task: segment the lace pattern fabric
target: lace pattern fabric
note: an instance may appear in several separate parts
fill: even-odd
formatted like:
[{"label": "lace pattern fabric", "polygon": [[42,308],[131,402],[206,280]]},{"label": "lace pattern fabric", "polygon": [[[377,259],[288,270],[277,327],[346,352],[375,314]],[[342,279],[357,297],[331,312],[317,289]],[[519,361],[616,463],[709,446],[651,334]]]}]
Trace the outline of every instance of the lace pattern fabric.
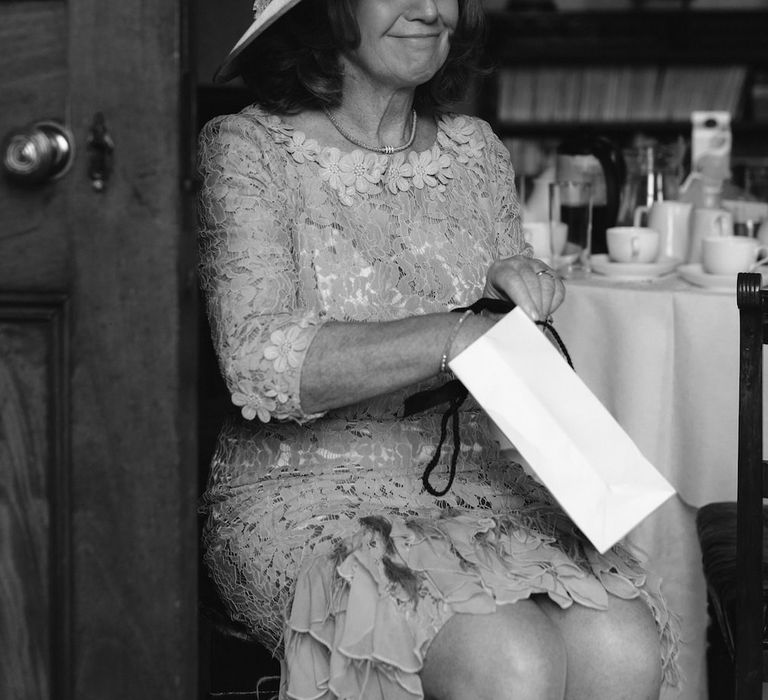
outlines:
[{"label": "lace pattern fabric", "polygon": [[[644,598],[653,610],[662,636],[667,677],[674,679],[675,624],[637,559],[620,547],[601,557],[585,543],[542,488],[515,465],[502,461],[488,423],[471,400],[462,408],[462,447],[453,488],[439,500],[424,492],[419,478],[439,436],[439,414],[427,413],[399,421],[404,396],[430,384],[321,414],[306,414],[298,397],[302,364],[316,332],[327,321],[382,321],[469,305],[481,294],[488,265],[497,257],[530,252],[523,239],[508,152],[482,120],[441,114],[435,143],[428,149],[389,156],[324,147],[276,117],[254,107],[209,123],[201,134],[201,271],[215,346],[229,391],[242,416],[222,430],[202,506],[208,517],[204,537],[205,560],[231,613],[278,655],[288,655],[290,697],[371,698],[369,680],[390,689],[388,698],[420,697],[419,662],[443,622],[457,610],[481,610],[542,592],[563,606],[578,603],[604,608],[607,594]],[[363,634],[379,601],[375,640]]]}]

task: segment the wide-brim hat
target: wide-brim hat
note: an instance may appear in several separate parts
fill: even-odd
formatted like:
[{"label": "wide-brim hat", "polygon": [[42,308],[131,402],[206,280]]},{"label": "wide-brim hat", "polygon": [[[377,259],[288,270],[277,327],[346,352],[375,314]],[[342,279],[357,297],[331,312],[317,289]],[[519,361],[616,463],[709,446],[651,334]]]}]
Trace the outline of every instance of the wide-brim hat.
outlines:
[{"label": "wide-brim hat", "polygon": [[253,7],[254,21],[233,47],[214,75],[214,82],[225,82],[237,76],[238,72],[237,62],[240,55],[260,34],[278,19],[301,1],[299,0],[255,0]]}]

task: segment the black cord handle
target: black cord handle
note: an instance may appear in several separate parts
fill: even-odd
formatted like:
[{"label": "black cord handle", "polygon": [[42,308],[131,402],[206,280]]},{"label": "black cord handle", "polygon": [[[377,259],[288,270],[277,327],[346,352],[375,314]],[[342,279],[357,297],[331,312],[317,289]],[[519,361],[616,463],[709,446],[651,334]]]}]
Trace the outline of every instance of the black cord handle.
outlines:
[{"label": "black cord handle", "polygon": [[[469,393],[466,387],[456,378],[436,388],[415,393],[405,399],[403,417],[407,417],[447,402],[449,404],[441,419],[440,437],[434,454],[422,473],[422,482],[425,489],[429,494],[438,497],[444,496],[450,489],[455,478],[456,468],[461,446],[459,416],[459,410]],[[450,420],[452,424],[453,452],[449,464],[448,482],[444,488],[436,489],[430,482],[430,478],[439,461],[447,435],[447,427]],[[452,309],[452,312],[464,312],[469,310],[476,314],[486,309],[492,313],[505,314],[516,307],[513,302],[483,297],[470,306]],[[545,329],[551,334],[570,367],[573,368],[573,363],[564,343],[552,324],[551,319],[534,322]]]}]

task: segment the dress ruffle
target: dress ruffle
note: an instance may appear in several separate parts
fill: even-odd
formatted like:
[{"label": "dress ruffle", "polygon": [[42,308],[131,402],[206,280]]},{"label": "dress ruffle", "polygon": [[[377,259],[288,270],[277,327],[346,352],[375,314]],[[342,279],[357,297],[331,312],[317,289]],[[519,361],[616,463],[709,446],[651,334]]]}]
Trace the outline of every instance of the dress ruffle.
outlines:
[{"label": "dress ruffle", "polygon": [[412,700],[424,698],[419,675],[428,647],[441,627],[455,613],[488,614],[503,606],[541,593],[565,609],[575,603],[599,610],[607,607],[609,594],[625,599],[641,598],[654,614],[661,641],[663,671],[666,683],[677,685],[676,658],[679,634],[677,621],[668,611],[656,581],[626,548],[619,546],[603,555],[581,544],[582,538],[554,508],[540,516],[537,526],[515,520],[514,516],[491,516],[452,511],[436,513],[434,518],[405,519],[398,515],[362,517],[360,531],[337,545],[333,552],[310,557],[301,568],[286,625],[285,648],[288,670],[287,697],[293,700]]}]

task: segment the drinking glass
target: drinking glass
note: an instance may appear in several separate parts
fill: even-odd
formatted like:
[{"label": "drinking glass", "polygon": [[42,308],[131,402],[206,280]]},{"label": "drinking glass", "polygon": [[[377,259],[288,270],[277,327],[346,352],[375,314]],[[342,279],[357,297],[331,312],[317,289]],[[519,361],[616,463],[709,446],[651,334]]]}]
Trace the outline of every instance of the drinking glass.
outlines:
[{"label": "drinking glass", "polygon": [[[563,264],[554,266],[563,277],[588,276],[591,272],[591,256],[593,213],[593,199],[591,183],[582,181],[556,181],[549,183],[549,219],[552,230],[559,223],[567,225],[567,241]],[[558,257],[553,254],[553,261]]]}]

